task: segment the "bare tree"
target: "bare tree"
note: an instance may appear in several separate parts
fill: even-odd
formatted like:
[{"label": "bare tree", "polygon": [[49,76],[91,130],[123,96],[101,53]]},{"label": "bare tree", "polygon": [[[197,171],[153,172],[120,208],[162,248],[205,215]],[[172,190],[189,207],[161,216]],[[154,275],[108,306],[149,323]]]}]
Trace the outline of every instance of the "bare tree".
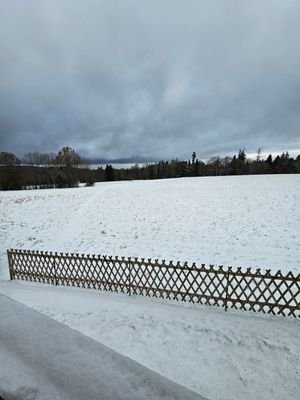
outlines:
[{"label": "bare tree", "polygon": [[59,166],[62,166],[67,168],[71,168],[78,167],[82,162],[81,158],[77,152],[73,149],[69,147],[63,147],[58,153],[54,160],[54,163]]},{"label": "bare tree", "polygon": [[56,156],[52,153],[40,153],[36,151],[34,152],[25,153],[24,158],[25,163],[26,163],[32,166],[47,166],[51,165],[55,157]]},{"label": "bare tree", "polygon": [[19,165],[21,160],[12,153],[4,152],[0,152],[0,165],[10,166]]}]

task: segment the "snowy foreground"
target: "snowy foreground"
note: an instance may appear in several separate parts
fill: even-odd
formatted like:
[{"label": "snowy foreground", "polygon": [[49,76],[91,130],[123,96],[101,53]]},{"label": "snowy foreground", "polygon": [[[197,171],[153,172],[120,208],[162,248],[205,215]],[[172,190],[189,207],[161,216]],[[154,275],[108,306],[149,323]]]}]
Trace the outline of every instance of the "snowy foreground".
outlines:
[{"label": "snowy foreground", "polygon": [[254,399],[269,400],[296,399],[300,398],[300,325],[299,321],[281,317],[273,317],[240,312],[228,312],[212,307],[166,302],[140,297],[103,293],[91,290],[58,287],[22,282],[1,283],[1,292],[69,326],[170,379],[212,400],[239,400]]},{"label": "snowy foreground", "polygon": [[5,296],[0,295],[0,313],[3,324],[0,324],[0,395],[7,400],[153,400],[205,400],[203,397],[169,380],[126,357],[87,337],[72,329]]},{"label": "snowy foreground", "polygon": [[17,248],[146,257],[211,264],[269,268],[300,273],[300,244],[299,237],[300,215],[300,175],[267,176],[193,178],[170,180],[101,183],[92,188],[34,191],[0,192],[0,292],[34,308],[106,345],[170,379],[191,389],[212,400],[293,399],[300,398],[300,324],[297,320],[238,312],[225,312],[214,307],[197,306],[83,290],[17,282],[8,282],[6,248]]}]

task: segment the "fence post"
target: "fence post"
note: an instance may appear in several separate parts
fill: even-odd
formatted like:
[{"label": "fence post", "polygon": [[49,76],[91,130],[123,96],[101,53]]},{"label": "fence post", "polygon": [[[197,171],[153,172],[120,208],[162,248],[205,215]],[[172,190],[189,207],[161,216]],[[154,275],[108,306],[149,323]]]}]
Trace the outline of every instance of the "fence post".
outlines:
[{"label": "fence post", "polygon": [[14,279],[13,268],[13,263],[12,256],[10,250],[7,250],[7,255],[9,268],[9,272],[10,280],[13,280]]},{"label": "fence post", "polygon": [[128,289],[128,295],[131,296],[131,259],[129,256],[128,261],[128,286],[129,284]]},{"label": "fence post", "polygon": [[53,271],[55,286],[59,285],[58,284],[57,280],[57,276],[56,261],[57,254],[56,251],[53,255]]},{"label": "fence post", "polygon": [[233,267],[228,267],[228,270],[226,276],[227,280],[226,284],[225,297],[225,311],[227,311],[228,307],[229,293],[228,295],[229,287],[229,281],[232,268]]}]

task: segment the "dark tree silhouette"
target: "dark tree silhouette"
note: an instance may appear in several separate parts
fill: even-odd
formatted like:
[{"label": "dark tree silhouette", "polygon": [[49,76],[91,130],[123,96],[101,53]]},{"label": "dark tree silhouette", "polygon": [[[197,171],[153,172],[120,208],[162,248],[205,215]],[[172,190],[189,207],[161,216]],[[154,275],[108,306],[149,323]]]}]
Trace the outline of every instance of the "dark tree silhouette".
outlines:
[{"label": "dark tree silhouette", "polygon": [[17,156],[12,153],[4,152],[0,152],[0,165],[9,166],[20,165],[20,160]]},{"label": "dark tree silhouette", "polygon": [[194,164],[196,159],[196,152],[193,152],[192,155],[192,164]]},{"label": "dark tree silhouette", "polygon": [[113,181],[115,180],[114,171],[113,167],[110,165],[106,165],[105,172],[105,180],[108,181]]},{"label": "dark tree silhouette", "polygon": [[82,163],[81,158],[77,152],[73,149],[69,147],[63,147],[58,153],[54,160],[54,164],[68,168],[72,168],[77,167]]},{"label": "dark tree silhouette", "polygon": [[[295,159],[291,157],[288,152],[284,152],[273,160],[272,154],[268,156],[266,160],[262,159],[259,152],[255,160],[248,160],[244,149],[240,149],[237,155],[230,157],[212,157],[206,163],[197,159],[194,151],[195,159],[184,161],[180,160],[162,161],[155,163],[123,169],[114,169],[111,165],[107,165],[105,169],[101,167],[95,170],[91,170],[81,164],[81,168],[77,168],[81,161],[80,157],[71,147],[64,147],[58,152],[52,166],[42,164],[38,167],[36,162],[32,165],[20,165],[20,161],[13,153],[0,153],[0,189],[6,190],[29,188],[70,187],[77,186],[79,181],[92,186],[94,182],[120,180],[145,179],[159,179],[194,176],[232,175],[253,174],[259,174],[300,173],[300,155]],[[33,161],[40,160],[40,153],[27,153],[34,156],[26,158]]]}]

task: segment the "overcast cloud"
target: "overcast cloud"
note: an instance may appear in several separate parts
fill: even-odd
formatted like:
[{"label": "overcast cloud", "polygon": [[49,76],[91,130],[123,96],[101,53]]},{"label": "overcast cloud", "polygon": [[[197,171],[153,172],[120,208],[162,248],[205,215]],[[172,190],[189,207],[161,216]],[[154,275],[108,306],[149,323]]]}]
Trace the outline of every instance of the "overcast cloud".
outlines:
[{"label": "overcast cloud", "polygon": [[20,155],[29,151],[56,152],[62,145],[70,145],[87,156],[112,158],[137,155],[161,158],[188,157],[194,150],[202,159],[214,154],[231,154],[244,146],[249,153],[261,146],[265,151],[300,150],[300,0],[293,0],[109,0],[0,0],[0,151],[11,151]]}]

